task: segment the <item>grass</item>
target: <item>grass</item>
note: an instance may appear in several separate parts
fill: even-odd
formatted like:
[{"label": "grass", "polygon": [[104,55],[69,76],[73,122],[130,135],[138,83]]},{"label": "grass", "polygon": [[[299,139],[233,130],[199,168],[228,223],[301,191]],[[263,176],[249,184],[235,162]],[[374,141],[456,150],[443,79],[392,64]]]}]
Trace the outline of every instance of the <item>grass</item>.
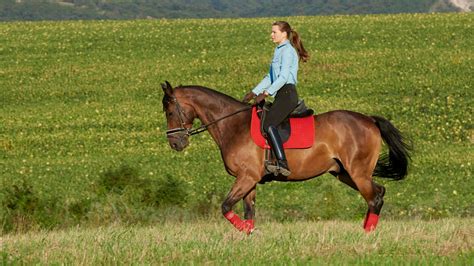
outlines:
[{"label": "grass", "polygon": [[235,230],[223,219],[219,221],[179,222],[168,222],[151,226],[112,226],[89,229],[74,228],[51,232],[32,232],[20,235],[6,235],[1,238],[3,264],[77,264],[86,265],[109,264],[202,264],[220,265],[224,264],[249,265],[273,264],[284,265],[316,264],[355,265],[437,265],[441,264],[458,265],[471,265],[474,261],[474,219],[444,219],[433,221],[381,221],[377,230],[370,234],[365,234],[359,223],[338,221],[281,223],[263,222],[257,226],[259,230],[249,237]]},{"label": "grass", "polygon": [[[165,135],[166,125],[162,111],[160,83],[168,79],[173,85],[197,83],[239,98],[259,82],[267,70],[274,46],[269,40],[269,26],[275,18],[245,19],[26,22],[0,23],[0,213],[2,233],[83,226],[101,226],[117,222],[155,224],[174,216],[191,220],[197,217],[220,217],[220,205],[234,180],[225,171],[216,145],[207,133],[194,137],[186,151],[178,154],[169,148]],[[473,100],[474,42],[473,13],[355,16],[305,17],[286,18],[302,36],[305,46],[312,55],[311,61],[300,66],[298,92],[309,106],[320,112],[336,109],[347,109],[387,117],[403,132],[413,139],[415,150],[408,177],[402,182],[377,181],[387,187],[383,216],[392,219],[431,219],[457,217],[470,217],[474,214],[472,187]],[[257,212],[260,218],[278,221],[361,220],[367,206],[358,194],[328,175],[313,180],[294,184],[272,183],[257,187]],[[175,191],[172,199],[163,199],[163,193],[170,184],[179,184],[184,189]],[[179,212],[166,212],[170,206]]]}]

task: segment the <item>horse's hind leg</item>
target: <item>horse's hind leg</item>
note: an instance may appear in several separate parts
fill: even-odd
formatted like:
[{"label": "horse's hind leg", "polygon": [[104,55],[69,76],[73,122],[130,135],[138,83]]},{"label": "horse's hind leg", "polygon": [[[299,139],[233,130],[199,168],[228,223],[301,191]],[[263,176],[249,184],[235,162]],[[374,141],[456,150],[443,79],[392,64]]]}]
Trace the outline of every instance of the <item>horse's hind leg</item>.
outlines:
[{"label": "horse's hind leg", "polygon": [[372,181],[372,176],[354,176],[353,180],[361,194],[367,202],[368,206],[368,211],[363,225],[366,232],[372,231],[376,228],[381,210],[383,205],[383,198],[385,191],[384,187]]},{"label": "horse's hind leg", "polygon": [[339,180],[352,188],[357,191],[359,191],[356,184],[354,182],[350,176],[346,171],[344,171],[338,174],[337,175],[338,180]]},{"label": "horse's hind leg", "polygon": [[382,207],[384,203],[383,199],[386,189],[385,191],[385,187],[372,181],[372,183],[375,189],[376,197],[375,195],[375,199],[374,214],[375,212],[378,216],[380,214]]},{"label": "horse's hind leg", "polygon": [[367,204],[369,204],[369,208],[365,218],[363,226],[367,233],[368,232],[372,231],[376,228],[381,210],[384,203],[383,198],[383,197],[385,193],[385,189],[382,185],[376,184],[376,183],[372,181],[372,185],[374,189],[375,195],[373,201]]},{"label": "horse's hind leg", "polygon": [[[358,186],[351,177],[346,171],[342,171],[341,173],[337,174],[337,179],[346,184],[355,190],[360,191],[359,187],[361,187],[363,191],[361,193],[366,200],[369,206],[364,223],[364,230],[369,231],[374,230],[377,224],[380,213],[384,202],[383,197],[385,193],[385,188],[381,185],[374,182],[369,178],[371,186],[367,181],[360,181]],[[364,178],[361,179],[364,180]]]}]

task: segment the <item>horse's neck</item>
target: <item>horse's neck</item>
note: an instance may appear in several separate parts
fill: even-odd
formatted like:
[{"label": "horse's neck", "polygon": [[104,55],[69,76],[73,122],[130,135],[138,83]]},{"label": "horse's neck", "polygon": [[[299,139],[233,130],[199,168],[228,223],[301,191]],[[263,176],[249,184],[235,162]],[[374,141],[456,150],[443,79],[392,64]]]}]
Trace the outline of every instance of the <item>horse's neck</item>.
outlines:
[{"label": "horse's neck", "polygon": [[[197,91],[195,96],[193,97],[192,104],[198,117],[203,124],[209,124],[223,117],[238,111],[247,106],[237,101],[225,97],[221,95],[217,95],[207,94],[201,91]],[[217,144],[222,148],[226,146],[235,137],[237,137],[238,133],[246,130],[247,122],[247,112],[242,112],[224,119],[208,127],[209,132]]]}]

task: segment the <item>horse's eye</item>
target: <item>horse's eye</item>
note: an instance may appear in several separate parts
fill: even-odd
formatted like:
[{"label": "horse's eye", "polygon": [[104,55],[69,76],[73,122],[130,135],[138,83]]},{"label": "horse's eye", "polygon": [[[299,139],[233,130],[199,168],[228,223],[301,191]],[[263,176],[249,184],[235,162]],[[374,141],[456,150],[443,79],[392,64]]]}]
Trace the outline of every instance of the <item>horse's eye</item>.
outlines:
[{"label": "horse's eye", "polygon": [[168,116],[172,116],[173,114],[173,112],[169,112],[168,115]]}]

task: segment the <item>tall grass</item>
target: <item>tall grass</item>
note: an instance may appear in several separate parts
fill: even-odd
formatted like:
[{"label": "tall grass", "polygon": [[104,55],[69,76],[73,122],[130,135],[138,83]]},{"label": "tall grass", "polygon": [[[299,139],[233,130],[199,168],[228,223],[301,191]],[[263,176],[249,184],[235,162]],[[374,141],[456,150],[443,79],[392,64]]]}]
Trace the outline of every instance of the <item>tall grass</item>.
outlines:
[{"label": "tall grass", "polygon": [[109,264],[207,264],[217,265],[226,264],[251,265],[273,264],[286,265],[314,264],[357,265],[437,265],[441,264],[454,265],[471,265],[474,261],[474,219],[444,219],[433,221],[382,221],[377,231],[371,234],[365,234],[359,223],[338,221],[285,223],[265,222],[258,224],[258,230],[251,237],[235,231],[229,223],[212,221],[189,223],[169,222],[147,227],[131,226],[115,226],[87,229],[73,228],[61,231],[28,233],[23,235],[9,235],[1,238],[3,264],[77,264],[86,265]]}]

